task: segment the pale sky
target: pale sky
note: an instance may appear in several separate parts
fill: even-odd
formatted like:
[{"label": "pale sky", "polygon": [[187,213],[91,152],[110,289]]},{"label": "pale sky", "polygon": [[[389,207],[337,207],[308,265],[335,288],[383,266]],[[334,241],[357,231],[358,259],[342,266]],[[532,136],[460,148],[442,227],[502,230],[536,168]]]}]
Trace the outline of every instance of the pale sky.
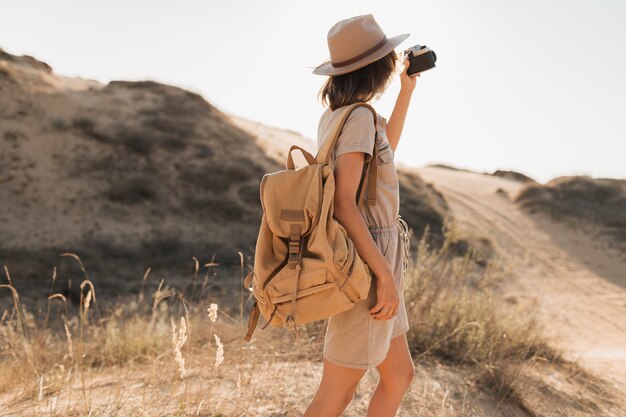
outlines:
[{"label": "pale sky", "polygon": [[[427,45],[437,53],[437,66],[418,77],[395,161],[416,166],[440,162],[480,172],[504,168],[519,171],[543,182],[560,175],[626,178],[626,2],[617,0],[434,1],[234,1],[146,0],[68,1],[1,0],[0,46],[11,53],[32,55],[50,64],[57,73],[108,82],[112,80],[154,80],[197,91],[220,110],[274,126],[295,130],[315,141],[318,121],[323,109],[316,96],[325,78],[310,71],[328,57],[327,32],[338,20],[371,12],[388,37],[410,32],[411,36],[395,49],[399,52],[415,44]],[[400,85],[397,76],[381,99],[371,104],[389,120]]]}]

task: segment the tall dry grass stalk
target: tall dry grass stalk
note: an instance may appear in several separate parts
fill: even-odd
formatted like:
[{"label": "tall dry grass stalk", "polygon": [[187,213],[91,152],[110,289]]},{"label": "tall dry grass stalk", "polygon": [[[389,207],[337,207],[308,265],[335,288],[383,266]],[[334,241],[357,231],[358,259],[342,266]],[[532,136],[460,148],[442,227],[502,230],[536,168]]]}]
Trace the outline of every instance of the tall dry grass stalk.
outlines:
[{"label": "tall dry grass stalk", "polygon": [[[57,267],[55,266],[54,265],[52,276],[50,290],[48,296],[47,310],[44,324],[44,328],[47,328],[48,326],[51,305],[50,298],[52,295],[54,290],[54,286],[56,282],[57,271]],[[66,314],[67,316],[67,312],[66,310]]]},{"label": "tall dry grass stalk", "polygon": [[138,296],[138,302],[139,304],[143,303],[144,299],[144,290],[145,284],[148,278],[149,272],[150,274],[151,269],[149,266],[145,271],[143,276],[140,290]]},{"label": "tall dry grass stalk", "polygon": [[82,291],[85,285],[89,285],[93,293],[94,302],[94,306],[96,310],[99,320],[101,316],[95,295],[95,292],[93,284],[81,259],[76,253],[69,252],[65,252],[60,254],[60,256],[64,256],[73,258],[78,263],[83,274],[85,278],[84,279],[80,286],[81,294],[81,305],[82,303],[82,298],[83,294]]},{"label": "tall dry grass stalk", "polygon": [[[87,315],[92,297],[93,299],[94,306],[97,306],[96,294],[95,289],[93,284],[89,279],[84,279],[80,286],[80,305],[83,307],[81,311],[82,313],[82,318],[87,325],[88,319]],[[83,294],[85,286],[89,286],[88,292],[85,299],[83,299]],[[101,319],[100,313],[98,309],[98,318]]]},{"label": "tall dry grass stalk", "polygon": [[156,291],[153,295],[152,311],[151,318],[151,323],[155,324],[154,323],[157,317],[157,308],[162,301],[174,296],[175,295],[175,291],[167,286],[163,289],[164,280],[163,278],[160,282],[158,287]]},{"label": "tall dry grass stalk", "polygon": [[187,340],[187,327],[185,318],[181,316],[180,321],[180,326],[177,332],[177,328],[172,318],[171,320],[172,328],[172,344],[175,355],[175,360],[178,365],[178,369],[181,379],[185,378],[189,372],[185,367],[185,360],[182,354],[181,350],[183,346]]},{"label": "tall dry grass stalk", "polygon": [[202,286],[200,291],[199,294],[200,299],[204,298],[205,296],[205,291],[206,291],[210,288],[208,284],[209,284],[209,276],[213,271],[214,277],[216,272],[211,269],[215,266],[219,266],[220,264],[216,262],[214,262],[214,254],[210,262],[204,264],[202,268],[206,268],[205,276],[204,277]]},{"label": "tall dry grass stalk", "polygon": [[71,361],[75,360],[74,359],[74,351],[72,339],[72,335],[66,320],[64,319],[63,318],[65,332],[67,343],[68,355]]},{"label": "tall dry grass stalk", "polygon": [[219,336],[215,333],[214,336],[217,348],[216,351],[215,361],[214,365],[216,368],[220,366],[224,360],[224,347]]},{"label": "tall dry grass stalk", "polygon": [[5,264],[4,267],[5,275],[9,284],[1,284],[0,288],[6,288],[10,290],[14,307],[13,311],[17,318],[19,327],[22,334],[23,342],[26,343],[28,339],[28,331],[25,324],[25,320],[18,293],[13,285],[9,271],[7,266]]}]

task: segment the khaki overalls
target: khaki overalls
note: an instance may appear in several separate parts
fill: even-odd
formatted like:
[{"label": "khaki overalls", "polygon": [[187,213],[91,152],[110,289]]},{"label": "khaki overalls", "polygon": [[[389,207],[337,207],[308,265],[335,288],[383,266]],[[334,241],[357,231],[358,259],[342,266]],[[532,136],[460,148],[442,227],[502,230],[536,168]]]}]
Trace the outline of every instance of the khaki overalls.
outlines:
[{"label": "khaki overalls", "polygon": [[[357,107],[351,112],[343,128],[331,158],[334,162],[337,156],[348,152],[361,151],[367,153],[366,160],[377,163],[377,198],[375,206],[359,205],[371,235],[374,241],[391,266],[399,292],[400,301],[397,313],[392,319],[386,320],[374,319],[367,310],[375,304],[375,281],[372,281],[369,299],[357,302],[353,309],[345,311],[329,318],[325,336],[323,355],[327,360],[340,365],[353,368],[368,368],[377,366],[384,360],[389,349],[391,339],[406,332],[409,327],[403,294],[404,284],[404,273],[408,267],[410,260],[408,226],[399,214],[399,182],[394,160],[394,154],[386,136],[386,119],[379,114],[375,128],[370,110],[364,107]],[[318,128],[317,149],[328,134],[327,129],[338,112],[333,112],[328,108],[321,117]],[[378,155],[376,162],[371,160],[374,143],[374,128],[378,133],[377,145]],[[368,187],[364,181],[361,198],[367,198]]]}]

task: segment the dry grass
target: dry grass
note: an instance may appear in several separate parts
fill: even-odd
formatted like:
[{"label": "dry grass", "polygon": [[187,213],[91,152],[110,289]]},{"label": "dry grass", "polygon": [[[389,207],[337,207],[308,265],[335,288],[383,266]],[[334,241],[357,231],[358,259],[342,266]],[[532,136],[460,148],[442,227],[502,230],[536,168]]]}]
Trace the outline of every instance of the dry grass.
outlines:
[{"label": "dry grass", "polygon": [[[155,292],[145,295],[143,286],[151,270],[144,274],[140,293],[114,305],[99,306],[96,290],[79,256],[73,253],[62,254],[75,260],[84,274],[79,305],[70,305],[62,294],[50,292],[48,309],[33,314],[21,302],[6,268],[6,283],[0,289],[11,292],[12,304],[2,311],[0,323],[0,405],[6,415],[68,416],[79,415],[104,416],[300,416],[314,395],[321,373],[321,349],[326,320],[305,325],[302,339],[295,341],[280,329],[257,330],[251,343],[242,342],[245,320],[242,311],[248,307],[250,294],[244,290],[226,300],[211,300],[195,295],[184,297],[182,291],[168,286],[163,279]],[[399,416],[504,416],[563,415],[602,415],[613,404],[608,387],[575,366],[567,363],[549,345],[533,315],[532,306],[509,305],[498,296],[498,285],[514,266],[477,262],[472,251],[459,258],[453,244],[462,238],[454,228],[446,224],[444,245],[431,251],[423,237],[406,277],[405,296],[412,326],[408,337],[418,376],[404,399]],[[366,373],[345,416],[364,416],[370,393],[377,382],[374,371]],[[201,264],[194,258],[196,276],[215,263]],[[558,408],[540,408],[553,399],[559,400]],[[564,385],[577,392],[578,397],[562,390]],[[245,265],[240,253],[242,278]],[[551,384],[542,374],[550,373]],[[542,410],[535,414],[533,403]]]},{"label": "dry grass", "polygon": [[422,356],[431,354],[454,363],[472,363],[490,366],[502,360],[517,359],[528,359],[534,356],[540,356],[554,361],[558,354],[548,347],[541,327],[535,316],[536,309],[526,306],[517,308],[504,302],[498,290],[501,282],[509,277],[514,265],[501,265],[497,259],[492,258],[484,263],[478,258],[479,254],[473,250],[460,257],[450,255],[452,245],[460,239],[458,232],[448,224],[445,230],[446,236],[444,246],[434,251],[427,250],[425,235],[416,251],[418,267],[411,270],[407,277],[408,284],[406,289],[407,305],[412,317],[419,318],[413,325],[410,334],[410,344]]},{"label": "dry grass", "polygon": [[496,395],[497,399],[526,411],[514,388],[515,380],[519,372],[519,367],[539,362],[557,365],[562,364],[559,353],[550,347],[536,318],[533,306],[519,306],[509,305],[499,292],[499,284],[508,277],[515,265],[501,265],[496,257],[483,262],[476,251],[471,250],[462,256],[452,256],[454,243],[464,238],[452,223],[446,221],[444,245],[436,250],[429,250],[427,246],[427,236],[424,235],[416,252],[417,267],[411,269],[407,277],[406,293],[408,314],[414,320],[407,336],[415,361],[439,360],[449,365],[464,366],[469,370],[468,378],[472,385]]}]

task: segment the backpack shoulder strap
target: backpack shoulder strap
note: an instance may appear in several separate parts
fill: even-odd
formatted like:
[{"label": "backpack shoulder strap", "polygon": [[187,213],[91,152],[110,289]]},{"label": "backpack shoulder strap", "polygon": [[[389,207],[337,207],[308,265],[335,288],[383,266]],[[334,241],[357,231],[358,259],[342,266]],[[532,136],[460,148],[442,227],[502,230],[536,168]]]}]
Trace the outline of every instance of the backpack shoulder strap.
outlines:
[{"label": "backpack shoulder strap", "polygon": [[330,155],[333,150],[350,113],[357,107],[362,106],[369,108],[374,116],[374,123],[376,124],[378,116],[374,108],[370,104],[363,102],[357,102],[340,109],[341,112],[330,128],[330,135],[325,139],[316,156],[317,163],[328,163],[330,159]]},{"label": "backpack shoulder strap", "polygon": [[376,157],[377,159],[377,143],[378,139],[377,126],[378,116],[376,111],[370,104],[363,102],[356,102],[344,108],[330,129],[331,134],[325,140],[315,157],[318,163],[330,163],[330,155],[333,150],[350,113],[357,107],[362,106],[369,108],[372,112],[374,116],[375,132],[375,137],[374,146],[372,152],[372,158],[364,165],[367,167],[362,175],[357,192],[356,199],[357,205],[358,203],[364,178],[368,177],[368,193],[367,206],[374,206],[376,203],[376,190],[377,168]]}]

